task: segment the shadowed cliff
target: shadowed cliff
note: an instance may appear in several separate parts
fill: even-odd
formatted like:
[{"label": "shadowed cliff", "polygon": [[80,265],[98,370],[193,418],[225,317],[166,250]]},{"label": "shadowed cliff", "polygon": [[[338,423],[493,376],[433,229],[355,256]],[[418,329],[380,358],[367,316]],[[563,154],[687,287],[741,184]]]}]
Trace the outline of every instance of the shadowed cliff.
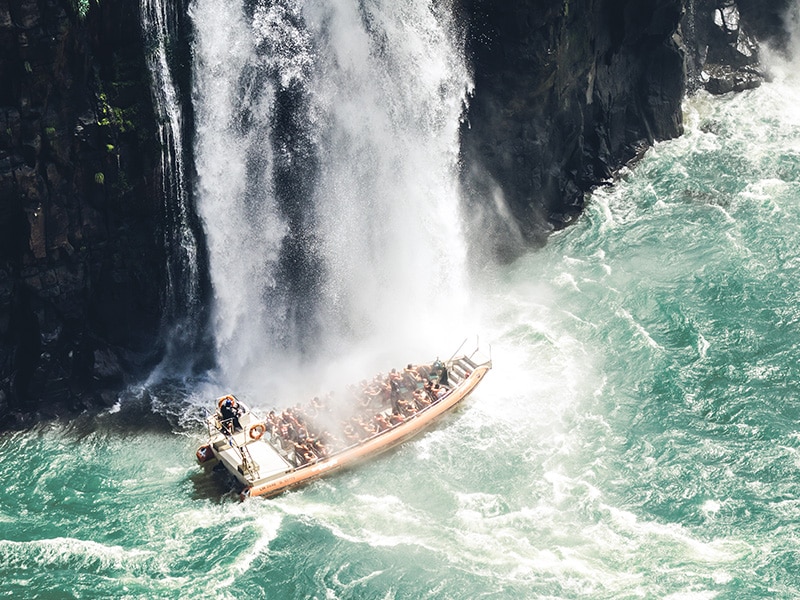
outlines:
[{"label": "shadowed cliff", "polygon": [[[0,115],[0,218],[0,412],[24,412],[56,406],[74,409],[100,401],[105,391],[118,388],[127,373],[141,372],[157,356],[164,255],[161,245],[157,187],[159,150],[155,142],[153,113],[135,2],[100,2],[82,19],[70,2],[12,0],[0,4]],[[106,393],[106,401],[116,400],[112,392]]]},{"label": "shadowed cliff", "polygon": [[720,0],[535,0],[516,4],[494,0],[463,0],[463,9],[468,23],[467,51],[474,64],[475,88],[462,132],[463,183],[473,217],[474,234],[494,254],[511,259],[532,244],[544,244],[549,233],[570,223],[582,210],[586,193],[609,180],[615,171],[639,155],[655,141],[673,138],[682,134],[681,104],[686,92],[704,88],[715,94],[757,87],[767,76],[759,64],[758,38],[781,46],[787,39],[783,19],[789,0],[773,2]]}]

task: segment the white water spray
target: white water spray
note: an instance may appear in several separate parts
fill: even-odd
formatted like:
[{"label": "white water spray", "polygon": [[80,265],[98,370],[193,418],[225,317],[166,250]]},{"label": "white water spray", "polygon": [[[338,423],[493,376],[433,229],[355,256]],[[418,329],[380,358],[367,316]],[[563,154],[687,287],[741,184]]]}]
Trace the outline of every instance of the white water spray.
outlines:
[{"label": "white water spray", "polygon": [[459,212],[457,174],[459,121],[469,80],[450,12],[427,1],[339,3],[309,2],[305,13],[319,51],[314,84],[324,156],[317,194],[321,236],[330,276],[326,282],[326,304],[346,318],[340,325],[360,330],[365,336],[398,342],[405,334],[410,342],[440,328],[449,308],[456,317],[463,301],[465,248]]},{"label": "white water spray", "polygon": [[[289,236],[298,236],[288,215],[303,221],[306,249],[318,260],[314,294],[315,314],[301,316],[317,323],[319,353],[351,352],[357,342],[369,347],[421,347],[431,352],[431,334],[459,325],[466,298],[464,278],[466,255],[460,217],[457,179],[458,131],[463,105],[470,82],[461,49],[462,44],[447,3],[379,0],[370,2],[305,0],[251,3],[250,10],[239,1],[221,4],[212,0],[195,0],[190,9],[196,32],[194,52],[198,208],[206,230],[214,298],[214,331],[222,380],[240,385],[246,378],[263,378],[262,370],[292,363],[298,298],[285,288],[286,266],[281,264],[281,252]],[[276,174],[278,163],[288,170],[301,159],[313,165],[312,181],[296,181],[309,193],[287,209]],[[304,106],[293,108],[292,138],[279,124],[285,113],[276,98],[289,89]]]},{"label": "white water spray", "polygon": [[[272,307],[275,313],[269,315],[263,299],[276,284],[274,277],[280,244],[286,230],[275,204],[271,181],[272,161],[269,126],[271,114],[271,89],[257,89],[259,82],[253,79],[258,60],[252,30],[240,3],[199,0],[192,5],[190,14],[196,26],[194,94],[196,117],[196,158],[198,174],[198,210],[204,223],[208,243],[210,275],[214,291],[213,324],[217,352],[223,371],[233,376],[251,367],[264,349],[264,340],[272,336],[270,321],[280,319],[279,307]],[[258,127],[243,127],[240,120],[243,109],[251,111]],[[248,178],[258,179],[248,185]]]},{"label": "white water spray", "polygon": [[[149,41],[148,66],[152,81],[151,90],[157,117],[156,123],[161,152],[161,188],[165,215],[164,242],[167,250],[166,287],[164,291],[164,318],[171,331],[167,338],[173,341],[179,338],[190,343],[199,322],[199,274],[197,242],[190,223],[189,191],[186,182],[186,171],[184,158],[183,115],[177,87],[172,76],[168,59],[167,43],[176,33],[177,14],[175,4],[166,0],[143,0],[140,7],[143,30]],[[181,358],[173,355],[182,350],[173,342],[168,351],[165,364]]]}]

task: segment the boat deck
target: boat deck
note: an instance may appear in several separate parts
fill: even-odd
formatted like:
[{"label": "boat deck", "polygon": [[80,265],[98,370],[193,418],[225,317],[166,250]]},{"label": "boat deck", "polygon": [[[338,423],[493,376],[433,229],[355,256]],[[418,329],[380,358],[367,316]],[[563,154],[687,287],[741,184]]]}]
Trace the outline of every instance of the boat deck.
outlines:
[{"label": "boat deck", "polygon": [[[282,474],[294,468],[272,445],[260,441],[251,441],[246,444],[246,451],[252,464],[251,470],[253,482],[269,479],[277,475]],[[227,447],[218,449],[219,459],[228,466],[232,466],[237,471],[241,473],[243,469],[243,462],[240,448],[244,446],[235,447],[228,445]]]}]

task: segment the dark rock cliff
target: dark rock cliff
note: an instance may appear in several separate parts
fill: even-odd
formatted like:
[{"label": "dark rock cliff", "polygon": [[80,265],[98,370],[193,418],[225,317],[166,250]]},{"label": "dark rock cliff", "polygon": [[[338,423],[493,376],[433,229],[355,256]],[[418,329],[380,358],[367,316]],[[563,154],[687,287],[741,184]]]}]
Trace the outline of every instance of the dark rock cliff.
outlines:
[{"label": "dark rock cliff", "polygon": [[510,3],[491,0],[469,0],[466,7],[473,20],[468,36],[468,51],[475,64],[475,91],[469,107],[467,126],[463,128],[464,182],[475,207],[481,205],[480,198],[495,198],[494,250],[512,256],[532,242],[541,244],[552,229],[564,226],[581,212],[585,193],[607,179],[621,165],[633,158],[655,140],[675,137],[682,132],[680,107],[685,91],[683,54],[673,37],[682,16],[682,0],[539,0],[522,3]]},{"label": "dark rock cliff", "polygon": [[0,414],[20,414],[37,410],[61,410],[99,401],[105,390],[120,386],[124,373],[134,373],[155,355],[160,317],[160,280],[164,258],[160,242],[158,195],[155,191],[159,151],[155,144],[153,112],[139,28],[137,2],[99,2],[81,19],[71,1],[62,0],[5,0],[0,1],[0,171]]},{"label": "dark rock cliff", "polygon": [[571,222],[583,209],[585,193],[608,180],[619,167],[634,159],[655,141],[673,138],[682,133],[681,103],[686,92],[704,87],[715,94],[757,86],[766,76],[759,66],[757,38],[780,44],[787,38],[782,18],[789,0],[615,0],[530,0],[526,2],[502,2],[498,0],[462,0],[463,9],[468,16],[467,53],[473,59],[475,87],[462,133],[463,183],[477,225],[473,237],[481,236],[489,250],[511,259],[529,245],[543,243],[550,232]]},{"label": "dark rock cliff", "polygon": [[717,94],[754,88],[761,84],[768,76],[761,63],[761,46],[767,44],[777,51],[784,51],[790,34],[784,23],[791,0],[775,0],[767,3],[762,0],[685,0],[686,8],[679,32],[685,49],[687,79],[690,91],[703,88],[712,93]]}]

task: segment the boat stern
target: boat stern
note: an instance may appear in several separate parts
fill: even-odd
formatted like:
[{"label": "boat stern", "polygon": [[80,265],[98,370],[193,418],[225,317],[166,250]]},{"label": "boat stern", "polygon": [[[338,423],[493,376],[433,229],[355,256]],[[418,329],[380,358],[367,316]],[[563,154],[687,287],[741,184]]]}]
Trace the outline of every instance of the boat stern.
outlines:
[{"label": "boat stern", "polygon": [[199,447],[196,452],[196,456],[198,463],[203,464],[208,462],[215,458],[212,448],[210,444],[206,444]]}]

